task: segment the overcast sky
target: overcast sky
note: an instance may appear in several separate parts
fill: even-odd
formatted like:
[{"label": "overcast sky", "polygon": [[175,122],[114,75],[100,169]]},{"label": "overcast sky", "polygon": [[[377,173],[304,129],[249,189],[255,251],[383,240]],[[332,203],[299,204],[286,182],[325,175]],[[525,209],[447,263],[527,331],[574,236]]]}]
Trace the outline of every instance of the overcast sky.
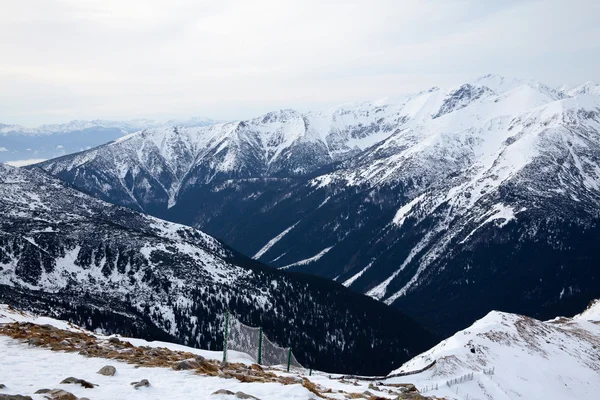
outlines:
[{"label": "overcast sky", "polygon": [[499,0],[372,0],[368,1],[304,0],[0,0],[0,122],[33,126],[76,119],[203,116],[219,119],[240,119],[281,108],[318,109],[346,102],[375,99],[421,90],[433,86],[449,87],[488,73],[538,80],[554,86],[600,80],[600,0],[503,1]]}]

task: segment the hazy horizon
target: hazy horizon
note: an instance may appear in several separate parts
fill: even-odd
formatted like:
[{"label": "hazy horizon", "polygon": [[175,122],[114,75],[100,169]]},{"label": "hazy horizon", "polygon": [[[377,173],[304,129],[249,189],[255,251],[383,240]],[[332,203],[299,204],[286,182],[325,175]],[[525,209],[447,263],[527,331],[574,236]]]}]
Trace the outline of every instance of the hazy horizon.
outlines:
[{"label": "hazy horizon", "polygon": [[218,2],[182,0],[115,1],[36,0],[29,2],[7,0],[0,18],[0,52],[0,123],[28,126],[98,119],[112,120],[182,118],[197,116],[219,120],[246,119],[274,109],[293,108],[302,111],[322,109],[345,103],[370,100],[416,92],[432,86],[451,87],[488,73],[539,81],[555,87],[600,80],[600,44],[599,3],[594,1],[504,1],[491,3],[482,1],[418,1],[332,2],[263,0],[251,3],[237,0]]}]

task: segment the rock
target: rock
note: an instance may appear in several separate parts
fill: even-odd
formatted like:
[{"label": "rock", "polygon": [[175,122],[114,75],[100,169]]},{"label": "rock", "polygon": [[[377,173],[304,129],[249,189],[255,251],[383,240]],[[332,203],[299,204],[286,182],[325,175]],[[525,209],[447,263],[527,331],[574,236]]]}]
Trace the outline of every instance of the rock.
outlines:
[{"label": "rock", "polygon": [[93,388],[98,385],[96,385],[85,380],[72,377],[69,377],[60,382],[62,384],[79,384],[85,388]]},{"label": "rock", "polygon": [[112,344],[119,344],[121,343],[120,339],[119,339],[116,337],[112,337],[108,339],[108,342]]},{"label": "rock", "polygon": [[256,397],[251,395],[249,395],[240,391],[239,391],[235,393],[235,396],[240,399],[246,399],[261,400]]},{"label": "rock", "polygon": [[131,385],[133,385],[136,390],[141,387],[149,387],[150,385],[149,381],[146,379],[142,379],[141,381],[137,382],[132,382]]},{"label": "rock", "polygon": [[108,365],[103,367],[96,373],[106,376],[114,376],[116,372],[116,368],[114,366]]},{"label": "rock", "polygon": [[86,397],[83,397],[79,398],[79,400],[90,400],[90,399]]},{"label": "rock", "polygon": [[211,395],[234,395],[234,392],[224,389],[220,389],[216,391]]},{"label": "rock", "polygon": [[2,384],[0,384],[0,389],[2,389],[6,388],[6,385]]},{"label": "rock", "polygon": [[3,400],[34,400],[29,396],[17,395],[1,394],[0,395],[0,399]]},{"label": "rock", "polygon": [[43,340],[39,338],[35,337],[36,338],[32,338],[26,341],[27,343],[27,344],[35,346],[40,346],[43,344]]},{"label": "rock", "polygon": [[197,355],[196,354],[195,359],[198,363],[202,363],[203,362],[207,360],[202,356],[200,355]]},{"label": "rock", "polygon": [[40,389],[33,393],[36,394],[45,394],[50,392],[52,390],[50,389]]},{"label": "rock", "polygon": [[185,370],[196,369],[200,367],[201,366],[199,362],[194,359],[186,359],[188,360],[183,360],[177,363],[174,367],[174,369],[179,370]]},{"label": "rock", "polygon": [[73,394],[69,392],[65,391],[61,389],[54,389],[49,392],[48,391],[48,396],[46,396],[47,399],[56,400],[77,400],[77,397]]}]

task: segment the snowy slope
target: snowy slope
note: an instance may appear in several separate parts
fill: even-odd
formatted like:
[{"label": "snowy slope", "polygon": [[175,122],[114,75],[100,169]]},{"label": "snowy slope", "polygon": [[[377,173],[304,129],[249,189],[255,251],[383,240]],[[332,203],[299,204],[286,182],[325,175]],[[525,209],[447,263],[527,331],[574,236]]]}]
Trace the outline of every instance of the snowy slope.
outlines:
[{"label": "snowy slope", "polygon": [[598,349],[600,345],[600,326],[597,321],[597,306],[574,318],[559,318],[544,322],[524,316],[494,311],[464,330],[445,340],[430,350],[414,358],[392,373],[411,371],[421,368],[436,360],[435,367],[409,378],[428,396],[438,396],[450,399],[483,399],[505,400],[522,398],[531,399],[563,399],[567,398],[586,399],[595,399],[600,388],[600,369]]},{"label": "snowy slope", "polygon": [[[227,310],[249,326],[265,326],[265,332],[280,345],[293,345],[301,362],[331,370],[383,371],[397,366],[398,360],[429,345],[434,338],[400,312],[324,279],[307,276],[297,276],[274,270],[237,253],[207,234],[186,226],[168,222],[121,207],[109,204],[77,191],[40,170],[27,170],[0,165],[0,301],[65,318],[89,328],[160,340],[171,340],[188,345],[213,349],[222,347],[224,318]],[[349,347],[356,353],[381,353],[381,359],[364,361],[352,358]],[[386,335],[380,336],[382,322],[392,318],[395,322],[382,328]],[[395,355],[389,352],[390,345],[398,348]],[[361,327],[350,331],[346,326]],[[401,333],[398,326],[406,328]]]},{"label": "snowy slope", "polygon": [[[244,382],[227,376],[210,376],[192,371],[178,371],[164,367],[146,368],[116,360],[97,357],[86,357],[74,352],[56,351],[41,347],[31,346],[8,336],[0,336],[0,367],[3,371],[2,382],[5,387],[0,388],[0,393],[28,395],[35,399],[44,399],[43,395],[33,394],[36,390],[44,388],[60,388],[79,397],[85,396],[96,399],[187,399],[191,397],[203,399],[230,399],[239,398],[232,395],[213,395],[217,391],[223,389],[236,393],[241,392],[265,400],[282,398],[304,400],[319,397],[297,382],[308,378],[319,391],[326,392],[328,397],[334,399],[346,399],[349,393],[360,394],[367,390],[383,399],[397,398],[398,388],[383,388],[378,391],[369,386],[369,382],[359,381],[355,384],[336,380],[326,374],[316,371],[310,377],[307,370],[298,370],[288,373],[275,369],[267,370],[296,383],[284,385],[278,382]],[[0,305],[0,325],[18,322],[27,330],[25,323],[53,326],[63,330],[87,334],[98,338],[101,346],[109,337],[87,331],[75,325],[57,319],[39,316]],[[150,342],[140,339],[119,337],[120,341],[129,342],[143,352],[155,347],[199,355],[208,360],[221,361],[222,352],[202,350],[163,342]],[[85,389],[78,385],[58,384],[69,375],[97,384],[93,389]],[[229,363],[240,362],[249,365],[249,356],[242,353],[231,352]],[[95,373],[106,365],[113,365],[117,371],[114,376],[105,376]],[[150,386],[135,390],[129,383],[146,379],[150,382]]]}]

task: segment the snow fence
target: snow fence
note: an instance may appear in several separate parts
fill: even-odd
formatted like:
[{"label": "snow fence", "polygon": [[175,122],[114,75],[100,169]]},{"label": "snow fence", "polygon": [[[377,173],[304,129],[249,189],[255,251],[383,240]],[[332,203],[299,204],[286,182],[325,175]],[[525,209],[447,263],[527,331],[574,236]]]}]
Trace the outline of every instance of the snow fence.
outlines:
[{"label": "snow fence", "polygon": [[252,327],[242,323],[227,312],[225,320],[224,343],[224,348],[223,361],[227,361],[227,354],[229,350],[239,351],[248,354],[258,364],[268,366],[282,366],[289,371],[290,367],[303,368],[294,355],[292,351],[291,347],[282,347],[271,341],[262,331],[262,327]]}]

